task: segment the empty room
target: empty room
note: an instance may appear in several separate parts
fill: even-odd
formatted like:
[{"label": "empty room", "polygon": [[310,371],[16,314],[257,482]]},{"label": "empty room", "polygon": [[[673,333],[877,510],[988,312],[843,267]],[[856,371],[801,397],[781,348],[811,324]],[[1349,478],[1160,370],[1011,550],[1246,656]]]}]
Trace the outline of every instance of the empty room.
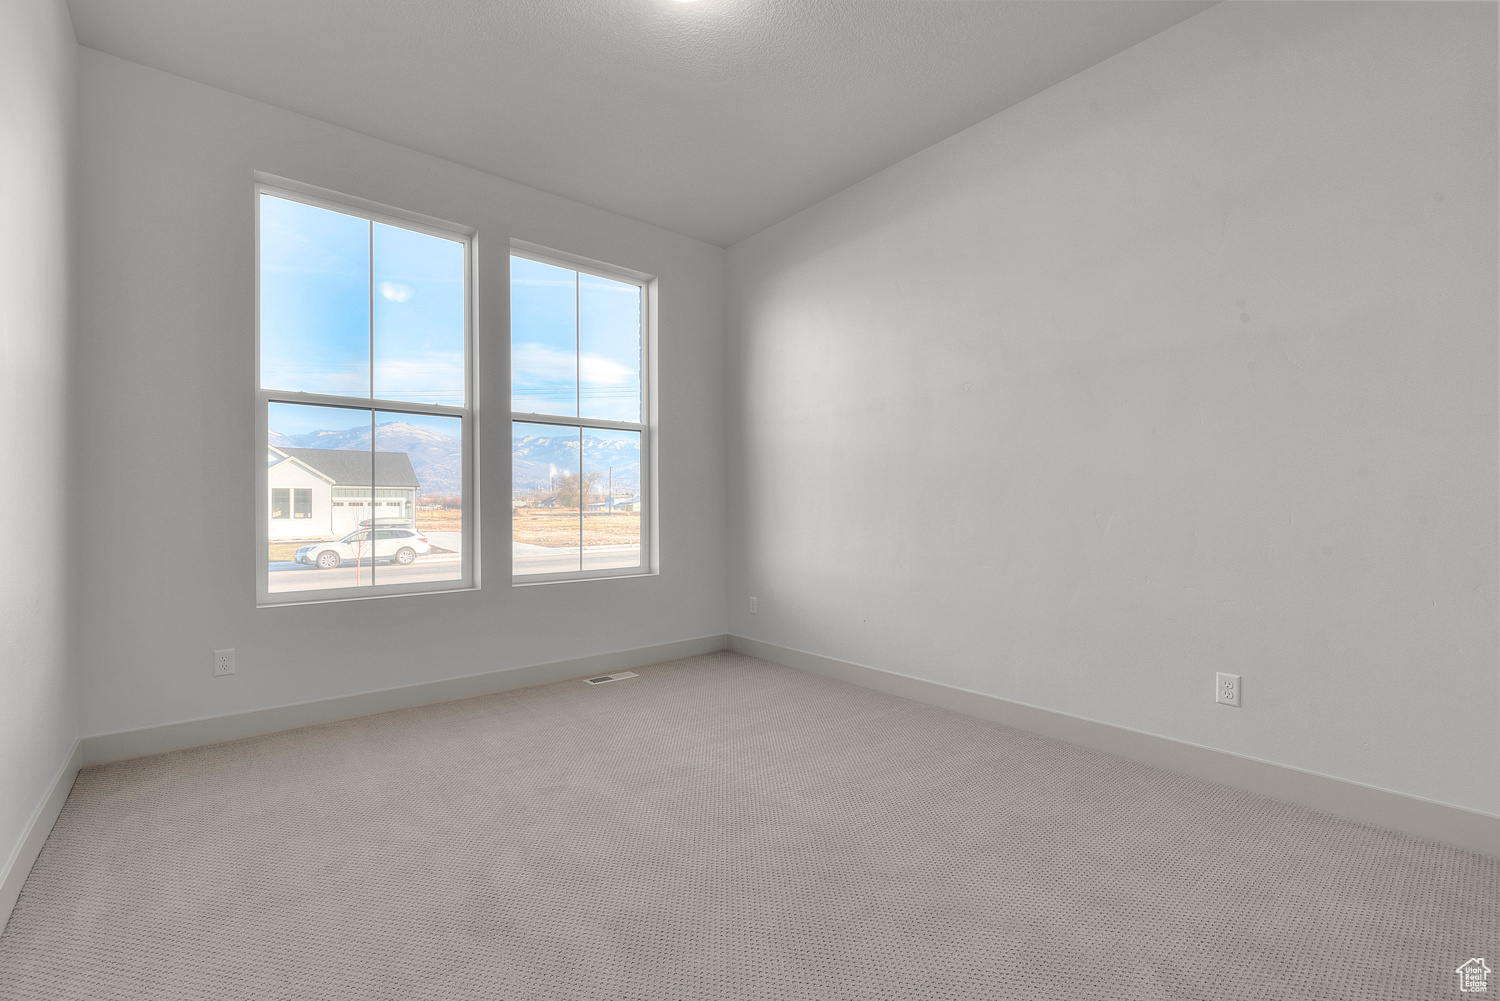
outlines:
[{"label": "empty room", "polygon": [[0,587],[0,999],[498,999],[502,1001],[788,999],[1435,999],[1500,992],[1500,3],[1078,0],[0,0],[0,436],[16,511]]}]

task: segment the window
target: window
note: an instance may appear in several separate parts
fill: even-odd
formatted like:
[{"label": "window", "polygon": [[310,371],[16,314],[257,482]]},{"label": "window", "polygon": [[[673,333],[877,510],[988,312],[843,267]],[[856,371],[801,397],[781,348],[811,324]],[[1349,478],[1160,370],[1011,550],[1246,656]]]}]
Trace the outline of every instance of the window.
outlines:
[{"label": "window", "polygon": [[651,571],[651,498],[647,315],[649,280],[516,251],[511,258],[512,464],[513,573],[517,582],[638,574]]},{"label": "window", "polygon": [[[463,229],[289,184],[257,185],[257,272],[256,375],[259,452],[267,456],[260,485],[258,596],[262,604],[470,587],[474,584],[471,504],[474,467],[470,378],[472,237]],[[371,545],[373,527],[409,529],[409,546],[379,531]]]}]

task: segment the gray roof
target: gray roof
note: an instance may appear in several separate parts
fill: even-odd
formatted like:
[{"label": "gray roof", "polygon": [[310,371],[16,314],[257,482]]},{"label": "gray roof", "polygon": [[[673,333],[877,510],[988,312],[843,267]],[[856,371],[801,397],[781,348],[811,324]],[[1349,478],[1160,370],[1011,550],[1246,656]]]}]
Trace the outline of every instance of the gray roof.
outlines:
[{"label": "gray roof", "polygon": [[[295,458],[332,479],[337,486],[370,486],[370,452],[359,450],[293,448],[276,446],[279,451]],[[376,488],[419,488],[419,482],[406,452],[374,452]]]}]

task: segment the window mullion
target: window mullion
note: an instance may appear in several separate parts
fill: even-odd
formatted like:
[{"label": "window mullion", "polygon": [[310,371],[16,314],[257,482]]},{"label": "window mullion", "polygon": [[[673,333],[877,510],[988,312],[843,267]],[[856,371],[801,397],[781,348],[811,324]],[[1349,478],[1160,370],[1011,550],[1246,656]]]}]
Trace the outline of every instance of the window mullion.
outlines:
[{"label": "window mullion", "polygon": [[376,411],[373,406],[376,363],[374,341],[374,248],[374,221],[369,219],[367,242],[368,257],[367,276],[369,358],[369,398],[372,404],[370,411],[370,475],[369,532],[370,553],[369,562],[370,584],[372,588],[376,586],[375,561],[374,557],[377,517],[376,492],[377,485],[376,466]]},{"label": "window mullion", "polygon": [[374,338],[374,303],[373,260],[373,220],[367,220],[367,293],[368,311],[367,316],[369,348],[369,386],[368,399],[374,401],[375,361]]},{"label": "window mullion", "polygon": [[[575,329],[575,413],[581,422],[582,416],[581,389],[581,276],[575,272],[574,277],[575,300],[574,307]],[[579,543],[579,573],[583,571],[584,536],[583,538],[585,501],[583,424],[579,423],[578,428],[578,492],[579,514],[578,539]]]}]

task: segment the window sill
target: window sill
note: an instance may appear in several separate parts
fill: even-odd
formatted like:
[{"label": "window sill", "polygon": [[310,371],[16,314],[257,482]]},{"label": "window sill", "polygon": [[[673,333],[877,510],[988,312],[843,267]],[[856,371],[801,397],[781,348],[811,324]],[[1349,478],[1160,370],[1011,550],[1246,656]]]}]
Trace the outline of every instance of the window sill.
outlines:
[{"label": "window sill", "polygon": [[336,603],[365,601],[396,598],[407,598],[480,591],[478,584],[426,590],[406,591],[393,591],[371,594],[354,595],[350,594],[321,598],[298,598],[293,600],[257,602],[257,609],[298,607]]},{"label": "window sill", "polygon": [[558,584],[624,580],[636,580],[661,576],[659,570],[651,570],[620,574],[586,575],[562,577],[547,577],[543,579],[535,579],[513,578],[512,587],[528,587]]}]

